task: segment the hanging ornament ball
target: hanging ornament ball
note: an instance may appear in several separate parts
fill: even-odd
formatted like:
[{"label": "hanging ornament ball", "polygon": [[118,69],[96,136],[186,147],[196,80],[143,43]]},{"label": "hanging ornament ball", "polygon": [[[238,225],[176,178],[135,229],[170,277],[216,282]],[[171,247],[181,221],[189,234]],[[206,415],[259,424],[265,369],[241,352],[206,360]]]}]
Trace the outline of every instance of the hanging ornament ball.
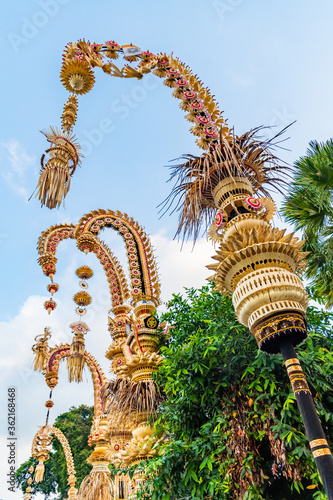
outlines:
[{"label": "hanging ornament ball", "polygon": [[82,281],[79,282],[79,286],[83,289],[88,289],[89,287],[88,283],[82,280]]},{"label": "hanging ornament ball", "polygon": [[73,298],[74,302],[79,306],[86,306],[90,304],[92,300],[90,295],[87,292],[81,291],[75,294]]},{"label": "hanging ornament ball", "polygon": [[34,471],[34,467],[32,466],[30,466],[29,471],[29,472],[31,475]]},{"label": "hanging ornament ball", "polygon": [[222,212],[218,211],[216,214],[215,219],[215,223],[217,227],[221,227],[221,226],[223,222],[223,217]]},{"label": "hanging ornament ball", "polygon": [[85,265],[80,267],[76,270],[76,274],[81,280],[85,280],[89,279],[93,276],[93,272],[91,268],[88,266]]},{"label": "hanging ornament ball", "polygon": [[47,400],[45,404],[46,408],[52,408],[54,404],[52,400]]},{"label": "hanging ornament ball", "polygon": [[81,307],[77,307],[75,311],[76,311],[77,314],[81,316],[85,315],[87,311],[86,310],[86,309]]},{"label": "hanging ornament ball", "polygon": [[261,208],[262,206],[262,205],[259,199],[252,197],[247,197],[246,199],[245,197],[245,202],[251,209],[255,209],[256,210]]},{"label": "hanging ornament ball", "polygon": [[52,296],[55,292],[57,292],[59,288],[59,285],[56,283],[52,283],[47,286],[48,291],[51,293]]},{"label": "hanging ornament ball", "polygon": [[30,477],[27,482],[28,482],[29,485],[33,484],[32,483],[32,478]]},{"label": "hanging ornament ball", "polygon": [[56,307],[56,302],[52,299],[48,299],[44,304],[44,307],[47,311],[49,315]]}]

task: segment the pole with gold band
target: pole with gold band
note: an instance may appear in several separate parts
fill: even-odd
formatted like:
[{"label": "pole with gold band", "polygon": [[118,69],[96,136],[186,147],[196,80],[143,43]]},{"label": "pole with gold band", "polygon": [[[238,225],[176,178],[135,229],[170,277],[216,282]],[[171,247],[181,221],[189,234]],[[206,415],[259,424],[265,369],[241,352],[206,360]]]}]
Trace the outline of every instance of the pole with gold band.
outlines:
[{"label": "pole with gold band", "polygon": [[333,498],[333,458],[324,432],[316,411],[311,393],[307,383],[305,375],[302,369],[293,345],[291,342],[285,341],[280,343],[280,350],[282,354],[290,381],[292,386],[303,421],[312,453],[329,499]]}]

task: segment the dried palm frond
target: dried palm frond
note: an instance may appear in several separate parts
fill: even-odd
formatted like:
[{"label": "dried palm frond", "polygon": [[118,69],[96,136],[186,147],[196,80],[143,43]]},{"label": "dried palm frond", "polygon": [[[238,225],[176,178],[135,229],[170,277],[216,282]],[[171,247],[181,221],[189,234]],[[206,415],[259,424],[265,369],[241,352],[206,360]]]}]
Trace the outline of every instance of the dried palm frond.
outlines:
[{"label": "dried palm frond", "polygon": [[103,390],[104,396],[108,401],[108,413],[117,415],[122,414],[125,418],[133,414],[144,414],[148,418],[155,413],[159,404],[163,399],[161,392],[157,389],[153,380],[143,381],[143,380],[135,382],[127,379],[119,379],[111,380]]},{"label": "dried palm frond", "polygon": [[202,225],[205,231],[212,222],[216,209],[212,196],[212,191],[219,181],[227,177],[245,177],[250,181],[255,192],[259,195],[271,197],[269,193],[263,185],[267,185],[271,188],[283,194],[283,188],[288,185],[287,180],[289,176],[288,171],[292,169],[272,152],[281,143],[277,139],[283,134],[287,127],[271,139],[264,139],[258,136],[258,132],[262,131],[265,127],[258,127],[240,136],[232,135],[224,136],[221,127],[220,144],[216,145],[199,157],[188,154],[180,157],[186,162],[171,167],[172,172],[169,180],[176,180],[175,185],[171,193],[161,205],[162,216],[171,209],[171,213],[179,211],[179,223],[176,235],[181,236],[183,240],[193,238],[194,242],[199,236]]},{"label": "dried palm frond", "polygon": [[81,484],[78,496],[80,500],[113,500],[113,496],[114,492],[113,483],[109,472],[106,467],[105,471],[92,470],[89,475],[85,477]]}]

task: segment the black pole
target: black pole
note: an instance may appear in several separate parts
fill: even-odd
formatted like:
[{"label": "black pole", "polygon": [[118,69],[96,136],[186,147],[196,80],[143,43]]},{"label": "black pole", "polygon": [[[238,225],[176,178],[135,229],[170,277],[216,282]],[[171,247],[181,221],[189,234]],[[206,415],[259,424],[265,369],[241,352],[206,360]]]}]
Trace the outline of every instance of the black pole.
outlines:
[{"label": "black pole", "polygon": [[280,343],[280,351],[283,357],[302,418],[311,449],[314,458],[327,496],[328,500],[333,500],[333,459],[322,426],[315,408],[312,396],[307,383],[305,375],[302,369],[292,342],[287,340]]}]

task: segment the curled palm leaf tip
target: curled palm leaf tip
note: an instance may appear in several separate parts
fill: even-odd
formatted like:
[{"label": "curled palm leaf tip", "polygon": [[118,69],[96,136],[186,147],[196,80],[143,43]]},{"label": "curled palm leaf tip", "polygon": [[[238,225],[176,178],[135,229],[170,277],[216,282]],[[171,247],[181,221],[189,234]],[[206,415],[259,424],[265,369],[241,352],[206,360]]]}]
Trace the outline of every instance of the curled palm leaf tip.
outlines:
[{"label": "curled palm leaf tip", "polygon": [[333,142],[331,138],[325,142],[319,143],[315,141],[310,142],[306,155],[297,160],[294,165],[294,178],[282,207],[281,211],[287,221],[292,224],[303,233],[305,240],[304,250],[310,252],[307,258],[307,265],[305,269],[305,276],[309,281],[316,299],[328,308],[333,308],[333,200],[332,196],[333,182]]}]

